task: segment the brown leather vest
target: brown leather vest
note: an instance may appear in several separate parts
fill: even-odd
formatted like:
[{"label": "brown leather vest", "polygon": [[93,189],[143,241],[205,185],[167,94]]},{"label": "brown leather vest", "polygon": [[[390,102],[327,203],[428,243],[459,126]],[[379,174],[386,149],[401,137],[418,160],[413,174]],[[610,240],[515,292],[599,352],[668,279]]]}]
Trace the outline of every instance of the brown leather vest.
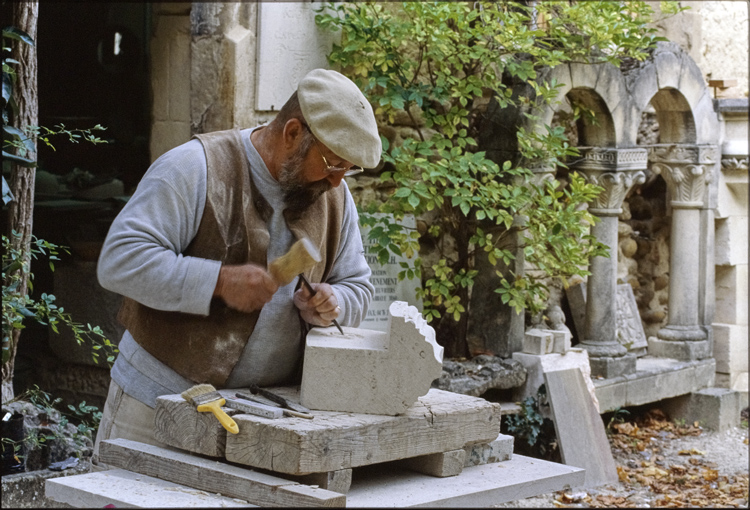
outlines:
[{"label": "brown leather vest", "polygon": [[[267,226],[272,210],[254,185],[239,129],[196,135],[203,145],[207,161],[207,192],[205,209],[196,235],[183,255],[220,261],[224,264],[252,263],[267,267],[267,253],[270,237]],[[228,308],[219,298],[212,301],[209,316],[157,310],[125,297],[117,318],[145,350],[184,377],[197,383],[209,383],[219,388],[223,386],[240,357],[261,312],[245,313]],[[308,237],[320,250],[323,260],[304,275],[312,282],[322,282],[328,277],[339,246],[345,200],[344,187],[340,186],[325,193],[299,217],[284,214],[288,226],[296,238]]]}]

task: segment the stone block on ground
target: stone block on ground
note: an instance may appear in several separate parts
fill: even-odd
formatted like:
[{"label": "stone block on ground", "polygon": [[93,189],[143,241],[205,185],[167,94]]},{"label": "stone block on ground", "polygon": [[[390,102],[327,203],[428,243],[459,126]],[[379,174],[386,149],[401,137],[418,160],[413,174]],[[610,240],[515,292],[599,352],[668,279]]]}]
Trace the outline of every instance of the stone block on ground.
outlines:
[{"label": "stone block on ground", "polygon": [[466,452],[465,467],[506,461],[512,458],[514,443],[514,437],[504,434],[500,434],[496,440],[485,444],[477,444],[464,447]]},{"label": "stone block on ground", "polygon": [[683,419],[689,423],[698,422],[702,427],[717,431],[723,431],[739,424],[740,416],[740,393],[731,389],[711,387],[699,390],[689,394],[670,399],[664,401],[663,408],[672,419]]},{"label": "stone block on ground", "polygon": [[437,477],[446,477],[455,476],[461,473],[465,465],[466,453],[465,449],[459,449],[450,451],[405,459],[399,462],[401,466],[411,470]]},{"label": "stone block on ground", "polygon": [[313,410],[321,410],[371,414],[394,415],[402,413],[428,391],[433,381],[439,378],[442,372],[443,348],[436,343],[434,329],[428,325],[416,308],[401,301],[394,301],[389,308],[390,318],[388,331],[384,332],[358,328],[344,328],[344,335],[334,328],[315,328],[308,333],[304,358],[304,364],[300,394],[301,404]]}]

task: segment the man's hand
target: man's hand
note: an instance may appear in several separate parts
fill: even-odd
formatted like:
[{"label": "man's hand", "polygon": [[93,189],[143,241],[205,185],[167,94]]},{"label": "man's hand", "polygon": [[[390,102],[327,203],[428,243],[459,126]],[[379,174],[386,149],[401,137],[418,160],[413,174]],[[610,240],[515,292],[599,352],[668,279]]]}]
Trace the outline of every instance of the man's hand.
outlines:
[{"label": "man's hand", "polygon": [[243,265],[225,265],[221,267],[213,297],[220,297],[231,308],[248,313],[260,309],[265,303],[269,302],[278,288],[277,284],[265,268],[254,264],[247,264]]},{"label": "man's hand", "polygon": [[317,293],[311,297],[307,286],[303,285],[295,292],[293,300],[296,307],[300,310],[300,314],[307,323],[319,326],[330,326],[333,320],[338,318],[341,310],[337,303],[337,300],[330,285],[323,283],[316,284],[311,282],[311,285]]}]

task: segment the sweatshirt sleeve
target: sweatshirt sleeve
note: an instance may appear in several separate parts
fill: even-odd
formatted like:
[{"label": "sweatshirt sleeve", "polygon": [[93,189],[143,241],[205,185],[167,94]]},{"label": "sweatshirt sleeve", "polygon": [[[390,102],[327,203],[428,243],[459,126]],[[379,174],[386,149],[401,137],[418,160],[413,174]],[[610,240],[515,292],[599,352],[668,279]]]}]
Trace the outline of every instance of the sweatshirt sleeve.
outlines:
[{"label": "sweatshirt sleeve", "polygon": [[342,310],[338,321],[343,325],[351,327],[358,327],[360,323],[366,316],[368,308],[374,294],[374,288],[370,281],[371,270],[366,260],[358,220],[356,206],[347,187],[345,209],[339,249],[334,265],[326,283],[332,285],[333,291]]},{"label": "sweatshirt sleeve", "polygon": [[221,264],[217,261],[181,255],[197,233],[205,205],[206,187],[206,161],[202,146],[198,140],[193,140],[166,153],[154,162],[139,184],[136,191],[113,222],[106,238],[98,261],[97,276],[102,287],[131,298],[147,306],[162,310],[207,315]]}]

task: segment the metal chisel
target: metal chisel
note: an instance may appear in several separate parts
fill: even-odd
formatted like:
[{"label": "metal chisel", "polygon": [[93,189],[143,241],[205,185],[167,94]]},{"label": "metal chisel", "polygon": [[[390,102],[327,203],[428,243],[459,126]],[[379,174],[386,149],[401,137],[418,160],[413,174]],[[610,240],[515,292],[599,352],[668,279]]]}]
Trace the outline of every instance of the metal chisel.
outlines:
[{"label": "metal chisel", "polygon": [[[301,274],[300,272],[299,277],[303,283],[304,284],[306,285],[311,295],[311,297],[313,296],[317,293],[306,278],[302,273]],[[342,335],[344,335],[344,333],[341,327],[335,318],[332,322],[333,323]]]}]

